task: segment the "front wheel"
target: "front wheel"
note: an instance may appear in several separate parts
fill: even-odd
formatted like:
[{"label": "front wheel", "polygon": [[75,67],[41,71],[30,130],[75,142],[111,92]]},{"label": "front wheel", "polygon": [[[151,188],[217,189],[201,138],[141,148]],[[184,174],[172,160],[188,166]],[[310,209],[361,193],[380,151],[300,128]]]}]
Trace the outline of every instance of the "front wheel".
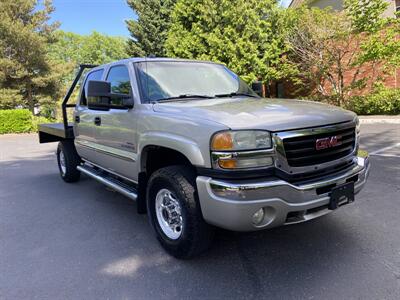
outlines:
[{"label": "front wheel", "polygon": [[206,250],[211,243],[213,235],[213,228],[204,221],[197,196],[195,181],[195,174],[188,168],[184,166],[172,166],[156,170],[150,177],[147,190],[147,204],[150,222],[155,231],[157,238],[165,250],[173,256],[177,258],[189,258],[197,255]]}]

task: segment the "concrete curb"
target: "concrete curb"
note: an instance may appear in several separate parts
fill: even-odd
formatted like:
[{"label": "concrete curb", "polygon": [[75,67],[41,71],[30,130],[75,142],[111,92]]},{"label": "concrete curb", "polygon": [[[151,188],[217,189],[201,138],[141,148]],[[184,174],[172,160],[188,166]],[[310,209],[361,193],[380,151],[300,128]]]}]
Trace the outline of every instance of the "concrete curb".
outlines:
[{"label": "concrete curb", "polygon": [[400,124],[400,115],[395,115],[397,116],[359,116],[360,123],[363,124]]}]

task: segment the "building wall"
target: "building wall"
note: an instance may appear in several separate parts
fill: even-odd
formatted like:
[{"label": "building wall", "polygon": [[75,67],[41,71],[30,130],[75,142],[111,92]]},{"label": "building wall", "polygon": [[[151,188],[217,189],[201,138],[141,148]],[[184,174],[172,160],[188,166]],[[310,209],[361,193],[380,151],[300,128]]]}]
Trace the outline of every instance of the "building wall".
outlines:
[{"label": "building wall", "polygon": [[294,8],[298,7],[305,2],[303,1],[305,0],[292,0],[290,4],[289,3],[289,7],[293,7]]},{"label": "building wall", "polygon": [[333,8],[335,10],[339,10],[339,11],[343,9],[343,1],[341,0],[316,0],[312,2],[312,6],[318,7],[322,9],[329,7]]},{"label": "building wall", "polygon": [[[390,74],[384,74],[383,71],[382,66],[373,68],[373,65],[365,65],[359,71],[359,77],[363,77],[370,78],[367,83],[367,87],[361,91],[357,91],[353,94],[367,94],[371,89],[374,83],[379,77],[383,77],[384,85],[388,88],[400,88],[400,68]],[[314,89],[311,85],[305,90],[298,90],[289,82],[283,82],[284,86],[284,97],[293,98],[303,96]],[[336,10],[343,10],[343,0],[313,0],[310,5],[321,8],[325,8],[329,6]],[[396,7],[400,7],[400,0],[385,0],[390,3],[384,15],[385,17],[393,17],[396,11]],[[350,70],[344,74],[344,79],[346,84],[350,83],[356,71],[357,70]],[[306,0],[293,0],[289,7],[298,7],[303,4]],[[277,95],[276,87],[274,85],[271,90],[273,96]]]},{"label": "building wall", "polygon": [[[331,7],[335,10],[339,10],[339,11],[343,9],[343,0],[315,0],[310,2],[310,6],[318,7],[322,9],[327,7]],[[389,4],[388,8],[387,9],[384,14],[385,18],[386,17],[394,16],[396,9],[396,7],[400,5],[399,0],[386,0]],[[293,0],[290,5],[290,7],[294,7],[294,8],[298,7],[307,1],[305,0]]]},{"label": "building wall", "polygon": [[400,4],[400,1],[398,0],[386,0],[389,4],[389,5],[384,14],[385,17],[393,17],[396,11],[396,4]]}]

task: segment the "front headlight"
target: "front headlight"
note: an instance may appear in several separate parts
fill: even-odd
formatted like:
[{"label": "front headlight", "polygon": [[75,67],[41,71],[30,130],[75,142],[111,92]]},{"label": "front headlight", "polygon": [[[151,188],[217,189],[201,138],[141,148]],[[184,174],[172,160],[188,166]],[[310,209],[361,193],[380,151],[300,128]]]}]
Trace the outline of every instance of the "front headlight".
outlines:
[{"label": "front headlight", "polygon": [[273,165],[273,151],[272,147],[271,136],[268,131],[256,130],[243,130],[241,131],[225,131],[217,133],[212,137],[211,144],[213,167],[220,169],[246,169],[261,168]]},{"label": "front headlight", "polygon": [[220,132],[214,135],[211,142],[211,150],[216,151],[232,151],[251,150],[268,149],[272,146],[270,133],[268,131],[254,130],[245,130],[241,131],[226,131]]}]

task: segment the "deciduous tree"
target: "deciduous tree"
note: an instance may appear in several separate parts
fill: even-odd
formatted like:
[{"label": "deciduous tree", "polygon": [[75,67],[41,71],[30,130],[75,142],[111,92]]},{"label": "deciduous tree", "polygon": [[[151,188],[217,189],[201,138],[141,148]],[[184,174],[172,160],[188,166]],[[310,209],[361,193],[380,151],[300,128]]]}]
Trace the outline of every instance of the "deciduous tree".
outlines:
[{"label": "deciduous tree", "polygon": [[57,40],[55,43],[51,44],[48,50],[48,57],[53,60],[66,64],[71,64],[75,67],[79,64],[95,64],[99,65],[126,58],[128,57],[126,50],[126,39],[122,37],[105,35],[94,31],[88,35],[80,35],[75,33],[58,30],[55,34]]},{"label": "deciduous tree", "polygon": [[296,10],[297,20],[289,37],[291,48],[289,55],[290,60],[299,70],[308,88],[316,98],[327,100],[336,105],[345,106],[347,100],[353,95],[367,89],[373,90],[378,81],[384,81],[386,76],[393,73],[394,69],[399,65],[400,42],[399,37],[400,29],[398,19],[385,17],[383,14],[388,4],[384,0],[344,0],[344,11],[336,12],[329,10],[322,10],[315,8],[310,9],[305,7]]},{"label": "deciduous tree", "polygon": [[[62,68],[56,74],[60,74],[60,81],[62,85],[62,90],[63,95],[70,85],[75,76],[74,68],[75,70],[79,64],[90,64],[99,65],[104,64],[129,57],[126,51],[126,39],[122,37],[110,36],[95,32],[88,35],[81,35],[74,33],[57,30],[55,34],[57,41],[49,46],[48,52],[48,56],[52,61],[56,61]],[[78,90],[80,89],[75,89],[75,94],[71,96],[72,100],[77,99]],[[52,109],[57,105],[53,101]],[[52,103],[45,103],[49,106]],[[59,116],[59,111],[55,114]]]}]

